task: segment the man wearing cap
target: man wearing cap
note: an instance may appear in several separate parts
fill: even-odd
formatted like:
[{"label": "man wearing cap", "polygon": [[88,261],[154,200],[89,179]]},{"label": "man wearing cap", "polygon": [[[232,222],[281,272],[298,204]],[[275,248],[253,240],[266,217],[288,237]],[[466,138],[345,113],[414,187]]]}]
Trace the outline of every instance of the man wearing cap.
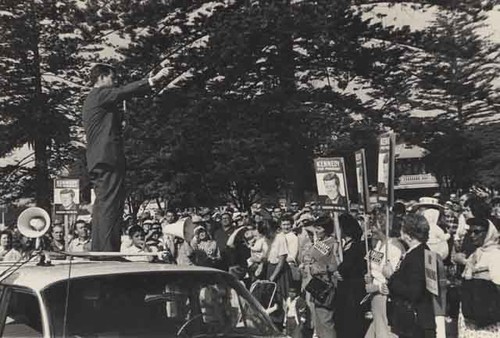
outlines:
[{"label": "man wearing cap", "polygon": [[120,102],[131,97],[148,93],[162,78],[167,77],[170,73],[169,69],[165,68],[158,72],[155,76],[137,81],[120,87],[116,87],[116,71],[113,67],[103,64],[97,64],[90,70],[90,77],[92,88],[83,105],[83,125],[86,133],[87,147],[87,166],[90,176],[95,188],[96,197],[93,212],[92,251],[120,251],[120,223],[123,212],[125,194],[124,190],[125,162],[122,133],[122,113],[117,106]]}]

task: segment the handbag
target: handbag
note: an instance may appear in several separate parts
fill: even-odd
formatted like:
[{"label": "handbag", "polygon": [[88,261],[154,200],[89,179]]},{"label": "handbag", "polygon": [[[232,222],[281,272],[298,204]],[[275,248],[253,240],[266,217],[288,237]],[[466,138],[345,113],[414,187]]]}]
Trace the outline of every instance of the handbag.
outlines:
[{"label": "handbag", "polygon": [[328,283],[321,279],[313,275],[311,279],[305,287],[305,290],[311,294],[313,303],[317,306],[333,310],[334,306],[335,290],[335,285]]},{"label": "handbag", "polygon": [[408,301],[403,299],[397,298],[389,298],[387,302],[387,314],[388,322],[391,327],[392,332],[400,336],[411,336],[418,331],[418,318],[416,310],[412,304]]}]

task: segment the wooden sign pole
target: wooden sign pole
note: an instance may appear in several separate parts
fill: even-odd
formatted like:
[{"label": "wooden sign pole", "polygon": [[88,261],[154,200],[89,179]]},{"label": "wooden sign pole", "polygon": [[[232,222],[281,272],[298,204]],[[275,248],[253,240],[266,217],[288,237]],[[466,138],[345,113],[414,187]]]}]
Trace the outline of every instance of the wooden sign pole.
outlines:
[{"label": "wooden sign pole", "polygon": [[335,211],[334,213],[333,211],[334,228],[338,243],[339,243],[338,249],[339,265],[343,260],[343,253],[341,228],[340,228],[338,212]]}]

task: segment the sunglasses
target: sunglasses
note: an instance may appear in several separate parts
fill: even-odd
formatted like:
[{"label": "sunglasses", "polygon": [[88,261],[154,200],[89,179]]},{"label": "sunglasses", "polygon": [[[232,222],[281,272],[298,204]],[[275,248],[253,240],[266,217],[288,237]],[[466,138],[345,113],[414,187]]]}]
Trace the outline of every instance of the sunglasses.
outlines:
[{"label": "sunglasses", "polygon": [[483,233],[487,231],[486,229],[474,229],[469,231],[471,232],[469,233],[477,235]]}]

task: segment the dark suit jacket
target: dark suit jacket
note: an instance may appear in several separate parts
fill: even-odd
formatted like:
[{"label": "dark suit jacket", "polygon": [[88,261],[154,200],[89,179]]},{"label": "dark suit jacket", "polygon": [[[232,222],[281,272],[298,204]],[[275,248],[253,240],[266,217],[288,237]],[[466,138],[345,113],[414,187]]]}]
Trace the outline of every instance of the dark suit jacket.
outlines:
[{"label": "dark suit jacket", "polygon": [[146,93],[151,89],[146,78],[121,87],[105,87],[93,88],[87,97],[83,105],[83,123],[86,134],[87,142],[87,167],[90,172],[99,164],[106,164],[114,167],[125,165],[125,160],[123,146],[122,131],[122,114],[120,110],[117,106],[119,102],[130,97]]},{"label": "dark suit jacket", "polygon": [[327,205],[338,205],[342,206],[347,207],[347,199],[345,196],[341,195],[339,195],[337,201],[334,201],[332,200],[328,197],[326,197],[324,204]]},{"label": "dark suit jacket", "polygon": [[389,297],[392,299],[399,298],[409,301],[414,307],[416,311],[420,327],[424,329],[435,329],[435,323],[434,310],[432,296],[426,289],[425,266],[425,249],[428,249],[427,245],[421,244],[405,256],[400,265],[399,269],[394,272],[388,282],[389,291]]}]

